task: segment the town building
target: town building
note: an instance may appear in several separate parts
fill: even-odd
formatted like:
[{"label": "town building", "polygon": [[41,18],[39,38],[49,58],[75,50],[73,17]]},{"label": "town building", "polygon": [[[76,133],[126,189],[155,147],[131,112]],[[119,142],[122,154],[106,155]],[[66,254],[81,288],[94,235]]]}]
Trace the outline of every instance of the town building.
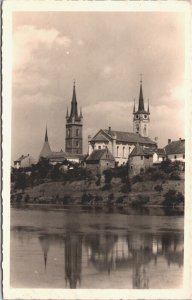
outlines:
[{"label": "town building", "polygon": [[151,140],[148,136],[149,130],[149,125],[150,119],[149,117],[150,113],[149,109],[149,105],[147,111],[144,106],[144,102],[142,86],[142,81],[140,81],[139,103],[137,110],[134,102],[133,115],[133,132],[125,132],[121,131],[113,130],[109,126],[108,130],[104,129],[100,129],[93,137],[89,136],[88,139],[88,152],[89,156],[94,150],[104,149],[107,147],[112,154],[115,159],[117,165],[122,165],[127,163],[130,154],[134,148],[136,144],[146,147],[156,149],[157,145],[156,141]]},{"label": "town building", "polygon": [[14,161],[14,168],[18,169],[23,168],[27,168],[33,166],[31,165],[35,163],[35,162],[33,158],[30,154],[26,154],[28,155],[22,155],[17,159]]},{"label": "town building", "polygon": [[107,147],[106,148],[98,150],[98,149],[93,151],[87,158],[86,161],[86,165],[87,169],[91,170],[93,173],[98,174],[102,174],[104,170],[115,167],[115,160],[113,156]]},{"label": "town building", "polygon": [[150,148],[145,148],[138,144],[137,144],[129,156],[129,174],[132,176],[145,172],[146,169],[152,166],[153,166],[153,160],[154,150]]},{"label": "town building", "polygon": [[79,114],[78,112],[78,108],[76,96],[75,81],[74,83],[73,90],[73,94],[71,104],[71,109],[70,114],[69,116],[68,109],[67,107],[66,120],[66,128],[65,147],[65,151],[72,154],[82,154],[83,152],[83,120],[82,111],[80,110]]},{"label": "town building", "polygon": [[164,147],[166,155],[166,157],[172,161],[178,161],[185,162],[185,139],[181,139],[181,137],[179,140],[171,141],[171,139],[168,139],[168,144]]}]

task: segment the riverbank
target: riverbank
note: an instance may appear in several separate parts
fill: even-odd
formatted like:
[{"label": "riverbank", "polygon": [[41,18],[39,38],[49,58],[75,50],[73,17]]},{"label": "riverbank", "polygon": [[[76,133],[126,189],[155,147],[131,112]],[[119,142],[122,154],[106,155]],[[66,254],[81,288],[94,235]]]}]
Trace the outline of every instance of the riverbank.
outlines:
[{"label": "riverbank", "polygon": [[[164,195],[170,190],[174,190],[177,192],[184,194],[184,179],[179,180],[153,181],[137,182],[131,185],[131,192],[128,192],[126,184],[119,178],[113,178],[110,185],[107,186],[104,181],[99,185],[94,181],[83,180],[75,181],[56,181],[58,182],[48,181],[32,187],[29,187],[24,190],[16,190],[11,193],[11,203],[55,204],[76,205],[85,204],[95,206],[101,206],[107,204],[124,205],[157,206],[162,206],[163,201],[165,200]],[[159,192],[157,187],[161,187]]]}]

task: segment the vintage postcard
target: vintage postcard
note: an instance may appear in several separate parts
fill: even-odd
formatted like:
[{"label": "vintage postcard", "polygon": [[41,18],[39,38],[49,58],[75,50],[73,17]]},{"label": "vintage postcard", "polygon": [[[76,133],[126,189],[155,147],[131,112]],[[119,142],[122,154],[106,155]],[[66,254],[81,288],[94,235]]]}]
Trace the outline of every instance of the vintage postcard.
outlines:
[{"label": "vintage postcard", "polygon": [[3,299],[191,299],[192,295],[190,286],[191,276],[191,192],[191,120],[191,4],[185,1],[12,1],[8,0],[3,2],[2,44],[3,132]]}]

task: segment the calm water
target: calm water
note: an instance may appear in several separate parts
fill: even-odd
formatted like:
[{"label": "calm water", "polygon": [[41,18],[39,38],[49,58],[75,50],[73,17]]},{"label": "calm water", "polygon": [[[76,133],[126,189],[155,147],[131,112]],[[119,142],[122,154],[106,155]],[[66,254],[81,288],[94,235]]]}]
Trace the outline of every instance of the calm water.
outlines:
[{"label": "calm water", "polygon": [[128,289],[137,288],[181,288],[183,275],[183,216],[167,216],[158,210],[140,212],[130,211],[100,211],[77,208],[66,209],[20,208],[11,208],[11,286],[15,287],[36,288],[124,288]]}]

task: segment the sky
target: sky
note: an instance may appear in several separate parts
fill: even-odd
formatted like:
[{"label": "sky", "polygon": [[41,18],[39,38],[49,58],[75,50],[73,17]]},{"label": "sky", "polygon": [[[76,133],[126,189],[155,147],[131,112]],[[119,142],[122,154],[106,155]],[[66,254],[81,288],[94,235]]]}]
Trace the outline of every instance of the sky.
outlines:
[{"label": "sky", "polygon": [[153,140],[157,136],[159,148],[165,146],[169,137],[173,140],[184,137],[184,77],[185,65],[184,14],[175,12],[13,12],[13,36],[12,101],[12,160],[17,159],[20,155],[29,153],[37,160],[43,145],[46,123],[48,128],[48,135],[51,148],[54,152],[65,148],[65,119],[67,106],[70,108],[74,78],[76,83],[76,91],[78,107],[82,107],[83,117],[83,134],[84,154],[88,149],[87,139],[88,135],[94,136],[100,128],[107,129],[110,125],[112,130],[128,131],[133,132],[133,117],[132,113],[134,98],[138,104],[140,75],[142,73],[144,99],[146,106],[149,98],[151,116],[150,120],[149,135]]}]

